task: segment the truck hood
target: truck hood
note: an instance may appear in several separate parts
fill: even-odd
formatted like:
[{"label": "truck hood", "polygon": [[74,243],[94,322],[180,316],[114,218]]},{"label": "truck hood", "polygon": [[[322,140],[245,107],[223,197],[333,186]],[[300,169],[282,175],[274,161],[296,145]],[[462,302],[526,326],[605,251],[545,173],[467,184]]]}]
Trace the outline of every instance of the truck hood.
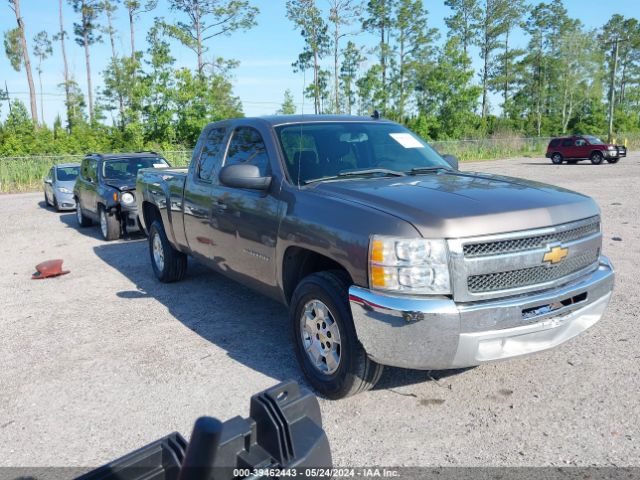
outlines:
[{"label": "truck hood", "polygon": [[457,238],[538,228],[565,223],[599,214],[599,208],[590,197],[558,187],[526,180],[482,173],[458,172],[441,172],[406,177],[357,179],[319,183],[313,188],[318,194],[337,197],[374,208],[405,220],[415,226],[424,237],[441,238]]}]

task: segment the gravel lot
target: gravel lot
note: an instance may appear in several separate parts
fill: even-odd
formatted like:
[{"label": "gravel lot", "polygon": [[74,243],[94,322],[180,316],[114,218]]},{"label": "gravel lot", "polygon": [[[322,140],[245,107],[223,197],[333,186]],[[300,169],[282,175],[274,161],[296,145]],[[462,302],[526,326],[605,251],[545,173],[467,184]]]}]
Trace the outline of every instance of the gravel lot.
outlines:
[{"label": "gravel lot", "polygon": [[[41,194],[0,195],[0,438],[0,466],[96,466],[177,429],[187,437],[195,418],[205,413],[226,419],[248,413],[250,395],[287,378],[303,381],[292,352],[284,307],[191,262],[186,280],[174,285],[160,285],[152,275],[145,239],[137,238],[110,243],[99,240],[97,228],[77,230],[73,212],[59,214],[46,209]],[[638,267],[640,256],[640,154],[635,154],[615,165],[552,165],[548,160],[528,158],[463,164],[462,169],[500,173],[553,183],[594,196],[602,208],[605,254],[610,256],[617,270],[616,291],[605,317],[585,334],[556,349],[530,357],[480,367],[462,372],[425,372],[387,369],[377,389],[342,401],[320,401],[336,465],[490,465],[494,466],[589,465],[640,466],[640,348]],[[61,257],[72,273],[56,280],[30,281],[36,262]]]}]

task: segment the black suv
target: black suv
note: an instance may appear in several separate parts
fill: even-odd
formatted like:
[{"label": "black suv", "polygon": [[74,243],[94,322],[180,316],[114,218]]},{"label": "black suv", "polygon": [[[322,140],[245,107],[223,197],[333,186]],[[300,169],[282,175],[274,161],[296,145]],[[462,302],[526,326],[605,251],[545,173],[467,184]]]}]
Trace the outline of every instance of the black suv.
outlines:
[{"label": "black suv", "polygon": [[94,221],[99,223],[101,232],[105,240],[112,240],[120,238],[123,233],[136,231],[140,230],[135,195],[136,178],[139,168],[158,168],[169,167],[167,161],[161,156],[154,152],[138,152],[136,153],[106,154],[88,154],[81,163],[80,172],[74,187],[74,194],[77,206],[76,214],[79,225],[83,227],[91,225]]}]

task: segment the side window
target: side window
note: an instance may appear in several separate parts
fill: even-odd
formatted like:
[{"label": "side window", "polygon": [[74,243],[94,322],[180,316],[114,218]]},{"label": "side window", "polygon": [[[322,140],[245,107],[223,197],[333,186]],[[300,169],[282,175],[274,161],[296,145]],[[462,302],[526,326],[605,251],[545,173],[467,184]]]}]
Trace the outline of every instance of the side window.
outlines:
[{"label": "side window", "polygon": [[90,159],[87,163],[87,172],[86,178],[91,181],[96,183],[97,179],[97,161],[92,159]]},{"label": "side window", "polygon": [[580,147],[580,146],[584,146],[586,145],[586,141],[583,139],[577,139],[575,142],[575,146]]},{"label": "side window", "polygon": [[558,146],[561,140],[555,139],[551,141],[549,147],[551,147],[553,148]]},{"label": "side window", "polygon": [[573,146],[573,140],[571,139],[566,139],[562,141],[562,146],[565,147],[569,147]]},{"label": "side window", "polygon": [[265,146],[262,138],[259,132],[253,128],[247,127],[240,127],[235,130],[232,137],[227,156],[226,163],[228,165],[245,163],[255,165],[258,167],[262,176],[267,176],[269,171],[269,164]]},{"label": "side window", "polygon": [[225,138],[226,130],[223,128],[216,128],[218,129],[213,129],[208,133],[198,160],[197,171],[197,177],[208,182],[215,177],[219,166],[221,162],[221,158],[220,154],[224,147],[223,142]]},{"label": "side window", "polygon": [[54,171],[55,167],[52,167],[48,173],[47,174],[46,179],[47,179],[53,182],[55,181]]},{"label": "side window", "polygon": [[89,159],[83,159],[80,170],[80,176],[84,179],[88,179],[88,174],[89,176],[88,169]]}]

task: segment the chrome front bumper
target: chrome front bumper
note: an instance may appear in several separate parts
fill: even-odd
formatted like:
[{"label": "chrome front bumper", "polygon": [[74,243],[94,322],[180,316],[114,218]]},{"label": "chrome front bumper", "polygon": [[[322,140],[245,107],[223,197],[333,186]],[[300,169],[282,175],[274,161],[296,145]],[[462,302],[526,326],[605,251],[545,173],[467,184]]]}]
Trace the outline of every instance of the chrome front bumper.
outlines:
[{"label": "chrome front bumper", "polygon": [[506,359],[552,348],[576,336],[597,322],[601,317],[610,299],[614,283],[614,270],[608,259],[601,255],[598,268],[587,276],[562,287],[540,293],[472,303],[457,303],[446,297],[431,299],[384,295],[353,285],[349,291],[351,308],[358,337],[370,357],[381,364],[414,369],[447,369],[474,366],[484,362]]}]

